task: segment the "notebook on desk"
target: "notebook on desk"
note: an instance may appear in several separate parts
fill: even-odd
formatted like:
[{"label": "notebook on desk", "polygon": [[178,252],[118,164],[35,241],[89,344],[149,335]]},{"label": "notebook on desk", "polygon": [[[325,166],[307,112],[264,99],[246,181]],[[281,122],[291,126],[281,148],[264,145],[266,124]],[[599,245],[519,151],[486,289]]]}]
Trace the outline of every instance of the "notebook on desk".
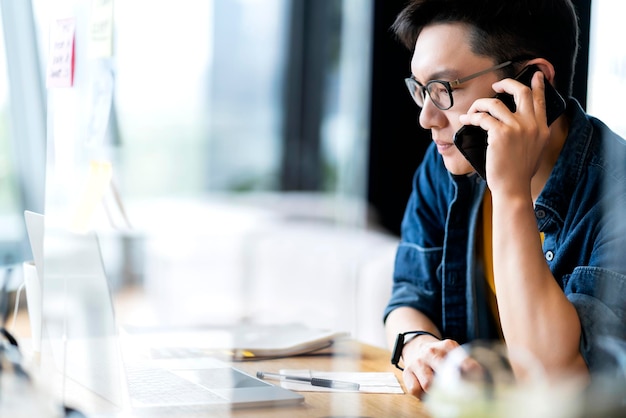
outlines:
[{"label": "notebook on desk", "polygon": [[[66,387],[65,378],[77,383],[123,409],[151,407],[188,407],[219,406],[235,408],[296,404],[304,401],[302,395],[268,383],[247,374],[217,359],[209,357],[154,360],[135,354],[120,340],[110,291],[96,235],[92,233],[81,235],[47,229],[46,237],[45,270],[43,276],[43,318],[45,330],[42,348],[42,369],[58,369],[56,387]],[[31,244],[43,243],[43,237],[30,235],[40,229],[28,227]],[[29,216],[31,220],[40,218]]]},{"label": "notebook on desk", "polygon": [[247,322],[235,324],[187,327],[143,327],[121,326],[121,334],[132,341],[152,358],[165,358],[211,356],[230,361],[240,361],[273,359],[315,353],[330,347],[336,342],[348,337],[349,333],[309,327],[301,323],[267,324]]}]

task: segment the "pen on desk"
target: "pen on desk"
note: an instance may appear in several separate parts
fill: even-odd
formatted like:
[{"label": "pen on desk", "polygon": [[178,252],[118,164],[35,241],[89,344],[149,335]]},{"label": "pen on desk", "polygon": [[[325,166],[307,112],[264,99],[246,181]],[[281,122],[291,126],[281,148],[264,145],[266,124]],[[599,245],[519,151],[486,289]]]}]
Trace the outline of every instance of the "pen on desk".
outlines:
[{"label": "pen on desk", "polygon": [[259,371],[255,374],[259,379],[281,380],[308,383],[314,386],[336,389],[355,390],[359,390],[360,386],[359,383],[340,381],[329,379],[306,377],[273,373]]}]

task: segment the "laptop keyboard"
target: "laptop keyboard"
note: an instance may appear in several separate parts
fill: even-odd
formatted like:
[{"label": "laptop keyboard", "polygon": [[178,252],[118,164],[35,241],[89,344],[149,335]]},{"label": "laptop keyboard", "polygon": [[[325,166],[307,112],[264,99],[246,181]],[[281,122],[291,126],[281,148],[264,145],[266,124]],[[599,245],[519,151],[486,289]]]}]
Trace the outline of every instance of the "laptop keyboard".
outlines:
[{"label": "laptop keyboard", "polygon": [[213,403],[226,403],[226,399],[164,369],[139,367],[127,367],[128,379],[130,396],[133,403],[139,403],[146,406],[166,405],[185,405]]}]

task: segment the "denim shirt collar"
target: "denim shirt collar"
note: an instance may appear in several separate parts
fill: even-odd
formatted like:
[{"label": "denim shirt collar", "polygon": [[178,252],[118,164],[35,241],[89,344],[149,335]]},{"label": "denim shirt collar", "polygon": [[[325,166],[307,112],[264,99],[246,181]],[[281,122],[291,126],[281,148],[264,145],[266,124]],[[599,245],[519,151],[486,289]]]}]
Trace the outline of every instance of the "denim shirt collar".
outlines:
[{"label": "denim shirt collar", "polygon": [[593,131],[592,125],[588,119],[579,103],[571,97],[568,102],[567,115],[570,120],[569,132],[560,154],[547,182],[535,203],[536,210],[542,209],[551,215],[539,220],[538,229],[542,230],[546,223],[550,220],[558,222],[562,225],[570,207],[572,194],[580,179],[589,157]]}]

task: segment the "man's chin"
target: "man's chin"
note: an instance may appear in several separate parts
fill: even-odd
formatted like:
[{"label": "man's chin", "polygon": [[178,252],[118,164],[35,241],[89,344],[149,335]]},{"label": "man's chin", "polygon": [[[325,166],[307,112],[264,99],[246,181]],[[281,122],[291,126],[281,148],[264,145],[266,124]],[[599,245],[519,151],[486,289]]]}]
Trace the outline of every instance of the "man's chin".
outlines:
[{"label": "man's chin", "polygon": [[445,161],[444,159],[444,164],[446,168],[451,174],[460,176],[465,175],[474,174],[475,170],[468,161],[463,158],[463,161]]}]

